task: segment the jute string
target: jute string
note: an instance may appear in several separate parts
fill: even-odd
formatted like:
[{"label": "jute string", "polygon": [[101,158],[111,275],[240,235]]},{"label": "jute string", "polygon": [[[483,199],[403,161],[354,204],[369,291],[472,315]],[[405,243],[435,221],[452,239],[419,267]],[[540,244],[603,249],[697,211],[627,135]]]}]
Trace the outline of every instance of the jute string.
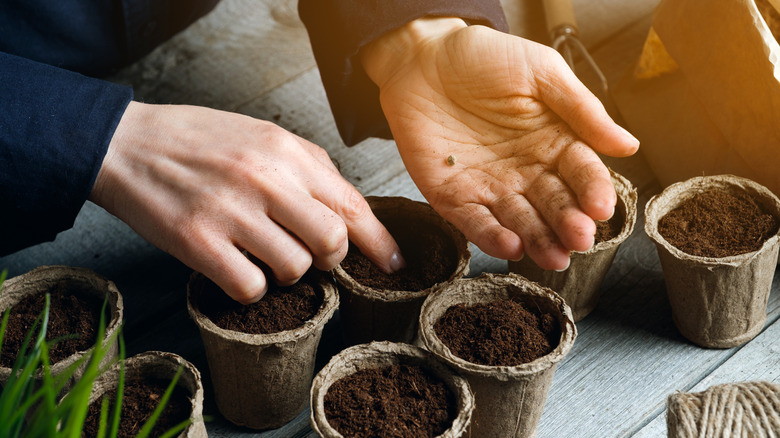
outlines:
[{"label": "jute string", "polygon": [[700,438],[757,437],[776,438],[780,437],[780,386],[765,382],[744,382],[714,386],[703,392],[695,393],[677,393],[670,396],[667,401],[667,416],[668,436],[678,438]]}]

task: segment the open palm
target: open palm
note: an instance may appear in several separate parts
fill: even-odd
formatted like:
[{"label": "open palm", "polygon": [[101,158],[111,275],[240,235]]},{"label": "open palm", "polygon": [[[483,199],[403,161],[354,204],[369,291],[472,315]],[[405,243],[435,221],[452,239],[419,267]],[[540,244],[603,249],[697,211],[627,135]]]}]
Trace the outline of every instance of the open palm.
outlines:
[{"label": "open palm", "polygon": [[498,258],[517,259],[527,253],[543,269],[563,269],[567,267],[570,251],[584,251],[592,246],[596,220],[606,220],[613,214],[616,196],[608,170],[595,151],[614,156],[630,156],[638,147],[638,141],[613,122],[600,103],[574,75],[556,51],[527,40],[478,26],[462,28],[420,45],[410,58],[380,83],[382,106],[409,174],[432,206],[485,252]]}]

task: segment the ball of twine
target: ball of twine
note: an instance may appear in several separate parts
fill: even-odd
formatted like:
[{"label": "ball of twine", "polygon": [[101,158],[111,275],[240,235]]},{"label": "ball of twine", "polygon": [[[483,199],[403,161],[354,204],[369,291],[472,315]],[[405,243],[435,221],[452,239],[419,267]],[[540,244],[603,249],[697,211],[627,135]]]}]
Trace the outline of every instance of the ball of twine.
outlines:
[{"label": "ball of twine", "polygon": [[780,386],[766,382],[742,382],[718,385],[698,393],[677,393],[669,396],[667,402],[667,418],[668,436],[680,438],[741,437],[776,437],[780,432]]}]

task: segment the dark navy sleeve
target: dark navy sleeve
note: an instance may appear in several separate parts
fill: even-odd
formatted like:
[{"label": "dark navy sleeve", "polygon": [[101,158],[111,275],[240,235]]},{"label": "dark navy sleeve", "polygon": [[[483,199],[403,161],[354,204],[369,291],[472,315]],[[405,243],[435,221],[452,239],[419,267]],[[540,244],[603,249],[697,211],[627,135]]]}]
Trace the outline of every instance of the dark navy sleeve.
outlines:
[{"label": "dark navy sleeve", "polygon": [[30,245],[54,239],[57,233],[71,227],[77,214],[89,195],[111,138],[128,104],[133,96],[131,88],[96,79],[38,62],[0,52],[0,174],[0,231],[0,254],[6,254]]},{"label": "dark navy sleeve", "polygon": [[363,70],[357,55],[360,48],[382,35],[411,21],[426,16],[451,16],[463,18],[467,23],[485,25],[507,32],[508,26],[499,0],[299,0],[299,14],[307,28],[314,53],[329,101],[340,134],[346,145],[353,145],[370,136],[390,138],[391,134],[379,102],[379,90]]}]

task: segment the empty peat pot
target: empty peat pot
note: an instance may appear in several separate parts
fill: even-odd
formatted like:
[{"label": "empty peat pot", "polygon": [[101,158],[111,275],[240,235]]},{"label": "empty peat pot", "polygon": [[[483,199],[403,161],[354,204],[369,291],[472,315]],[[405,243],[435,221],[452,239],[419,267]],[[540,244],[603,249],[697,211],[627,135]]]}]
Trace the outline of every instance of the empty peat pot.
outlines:
[{"label": "empty peat pot", "polygon": [[580,321],[594,310],[600,298],[600,288],[620,246],[633,233],[637,214],[637,191],[626,178],[610,170],[612,179],[618,198],[615,213],[610,220],[597,223],[598,229],[594,246],[586,252],[571,252],[570,265],[565,271],[544,270],[538,267],[528,256],[519,261],[508,261],[509,271],[514,272],[553,290],[561,296],[571,308],[575,322]]},{"label": "empty peat pot", "polygon": [[[471,437],[534,437],[557,365],[571,349],[577,333],[570,309],[561,297],[551,290],[518,275],[483,274],[477,278],[457,280],[431,294],[423,304],[420,316],[420,338],[426,348],[467,379],[477,400],[471,426]],[[532,350],[548,353],[527,356],[530,361],[519,359],[513,365],[493,365],[481,359],[501,357],[506,353],[518,358]],[[480,357],[481,363],[459,356],[448,345],[460,344],[454,349],[459,352],[462,347]],[[521,325],[535,329],[537,335],[534,339],[528,335],[534,330],[518,329]],[[438,323],[448,321],[449,331]]]},{"label": "empty peat pot", "polygon": [[[645,208],[645,232],[655,244],[660,259],[675,325],[683,336],[700,346],[714,348],[728,348],[743,344],[757,335],[765,325],[767,304],[778,256],[778,221],[780,217],[780,200],[766,188],[750,180],[732,175],[720,175],[694,178],[669,186],[649,201]],[[695,255],[703,245],[705,250],[719,254],[726,246],[729,254],[734,246],[738,255]],[[684,250],[670,243],[671,235],[676,235],[677,242]],[[754,229],[759,223],[764,224],[762,233]],[[745,242],[744,236],[753,236]]]},{"label": "empty peat pot", "polygon": [[[123,403],[130,403],[134,410],[123,406],[122,413],[139,410],[135,413],[139,419],[151,414],[157,403],[146,404],[144,398],[158,399],[181,368],[181,373],[174,391],[155,427],[163,428],[158,432],[165,432],[181,422],[189,418],[190,424],[176,436],[182,438],[207,438],[207,433],[202,414],[204,393],[200,372],[189,362],[180,356],[173,353],[157,351],[150,351],[125,359],[124,364],[124,380]],[[100,414],[99,403],[104,396],[108,396],[110,401],[114,400],[121,370],[118,362],[95,380],[90,400],[91,404],[85,424],[85,430],[96,431]],[[120,418],[120,430],[127,431],[133,427],[140,428],[145,423],[134,424],[133,420]],[[139,392],[141,399],[134,403],[127,402]],[[153,389],[155,393],[143,394],[149,388]],[[161,418],[171,414],[172,418]],[[145,388],[142,384],[150,385]]]},{"label": "empty peat pot", "polygon": [[[189,312],[199,329],[204,345],[218,409],[224,417],[235,424],[256,429],[267,429],[280,427],[295,417],[305,408],[314,371],[316,354],[323,328],[338,306],[338,295],[330,275],[311,272],[294,286],[283,288],[273,285],[260,302],[244,307],[225,295],[223,291],[201,274],[194,272],[188,284],[187,303]],[[312,310],[313,315],[304,322],[299,322],[295,328],[268,333],[252,333],[219,327],[210,317],[219,312],[233,316],[252,310],[251,306],[261,306],[274,295],[281,301],[308,287],[318,299],[319,307]],[[238,321],[238,325],[250,325],[273,318],[275,322],[284,312],[269,309],[265,318],[255,314]]]},{"label": "empty peat pot", "polygon": [[[420,437],[427,436],[419,430],[402,429],[407,426],[419,427],[418,423],[433,421],[429,406],[441,406],[431,400],[441,401],[444,391],[448,394],[447,413],[436,409],[438,420],[444,415],[447,420],[435,422],[442,431],[432,436],[451,438],[467,436],[468,428],[474,406],[474,400],[467,381],[455,373],[430,353],[412,345],[382,341],[357,345],[346,349],[334,356],[315,378],[311,388],[311,426],[319,436],[329,438],[340,438],[344,436],[339,430],[358,428],[350,419],[359,419],[362,426],[371,428],[373,436],[391,435],[382,432],[382,427],[392,428],[393,436],[403,435]],[[351,412],[359,412],[354,416],[348,415],[344,409],[338,410],[348,404]],[[330,411],[337,411],[338,420],[329,417]],[[366,432],[357,432],[348,436],[364,436]],[[413,381],[412,376],[418,379],[420,375],[427,375],[425,379]],[[338,395],[329,394],[329,391],[338,391]],[[424,407],[427,412],[420,412]]]},{"label": "empty peat pot", "polygon": [[365,343],[375,340],[412,343],[416,334],[420,307],[427,296],[438,287],[467,274],[471,257],[467,241],[462,233],[440,216],[429,204],[400,197],[365,197],[373,212],[396,240],[407,263],[407,267],[391,275],[384,274],[351,244],[348,256],[333,270],[340,296],[340,313],[343,335],[347,345]]},{"label": "empty peat pot", "polygon": [[[27,326],[42,312],[46,293],[50,293],[51,299],[47,339],[76,334],[79,338],[59,342],[50,347],[49,357],[52,362],[51,375],[56,376],[74,364],[91,351],[95,341],[86,341],[97,336],[100,319],[100,312],[105,302],[106,315],[105,340],[108,350],[102,364],[107,365],[117,357],[118,347],[115,336],[122,322],[124,306],[122,297],[114,283],[88,269],[64,266],[43,266],[4,281],[0,295],[0,313],[12,308],[3,344],[3,364],[0,368],[0,384],[5,383],[11,374],[11,363],[6,364],[8,351],[18,351],[28,330]],[[87,365],[85,360],[75,371],[63,390],[69,389],[81,376]],[[52,333],[55,325],[66,333]],[[14,307],[25,309],[23,314],[16,314]],[[91,320],[93,324],[85,327],[86,320]],[[12,338],[19,339],[18,344]]]}]

